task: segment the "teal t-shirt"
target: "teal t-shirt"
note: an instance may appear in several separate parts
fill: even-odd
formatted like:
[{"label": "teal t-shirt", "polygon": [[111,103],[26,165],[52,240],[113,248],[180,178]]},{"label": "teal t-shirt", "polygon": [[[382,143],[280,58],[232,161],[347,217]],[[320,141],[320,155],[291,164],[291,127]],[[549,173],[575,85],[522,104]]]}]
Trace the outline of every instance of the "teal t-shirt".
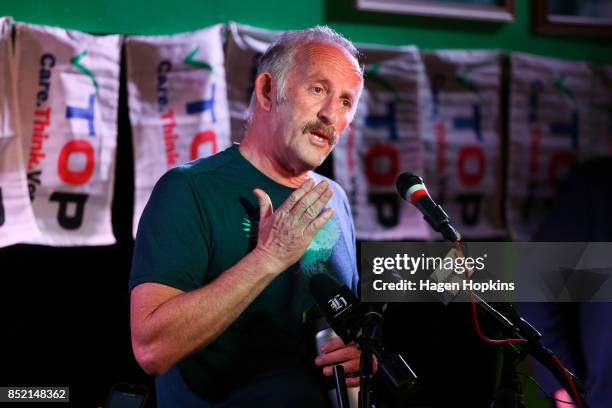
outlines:
[{"label": "teal t-shirt", "polygon": [[[278,183],[264,175],[242,156],[236,145],[211,157],[197,160],[169,170],[157,183],[139,222],[129,286],[130,290],[143,282],[156,282],[185,291],[191,291],[209,283],[240,260],[256,246],[259,208],[253,189],[260,188],[270,196],[274,208],[278,208],[294,190]],[[300,325],[302,312],[313,304],[308,288],[310,277],[317,273],[329,273],[357,293],[358,275],[356,266],[354,228],[346,195],[336,183],[328,179],[334,193],[327,206],[334,208],[334,215],[317,235],[299,262],[275,278],[233,324],[213,342],[178,364],[182,376],[192,389],[209,401],[222,400],[233,391],[274,370],[304,366],[303,342],[313,339],[302,339]],[[325,178],[313,172],[310,176],[317,182]]]}]

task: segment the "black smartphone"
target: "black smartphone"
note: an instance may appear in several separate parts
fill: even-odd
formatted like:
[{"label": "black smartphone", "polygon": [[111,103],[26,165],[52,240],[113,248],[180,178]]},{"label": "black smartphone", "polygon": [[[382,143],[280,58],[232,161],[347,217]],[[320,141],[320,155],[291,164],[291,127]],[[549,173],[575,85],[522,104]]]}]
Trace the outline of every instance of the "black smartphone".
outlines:
[{"label": "black smartphone", "polygon": [[147,387],[141,385],[137,385],[124,383],[117,383],[112,388],[106,401],[105,408],[144,408],[145,406],[149,391]]}]

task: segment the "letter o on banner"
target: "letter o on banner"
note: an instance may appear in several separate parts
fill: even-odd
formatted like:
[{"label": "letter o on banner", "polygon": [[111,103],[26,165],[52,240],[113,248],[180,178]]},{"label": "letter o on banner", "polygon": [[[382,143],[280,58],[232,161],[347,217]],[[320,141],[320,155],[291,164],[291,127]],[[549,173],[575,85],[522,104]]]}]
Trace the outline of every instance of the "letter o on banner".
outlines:
[{"label": "letter o on banner", "polygon": [[217,140],[215,132],[211,130],[208,130],[203,132],[198,133],[193,139],[191,144],[190,153],[190,160],[194,160],[200,157],[199,150],[201,145],[205,143],[211,143],[211,155],[217,153]]},{"label": "letter o on banner", "polygon": [[[58,161],[58,174],[61,180],[67,184],[76,185],[85,184],[92,176],[94,170],[95,160],[94,150],[91,144],[85,140],[72,140],[64,145],[60,153]],[[71,170],[69,166],[69,160],[72,154],[80,154],[85,154],[86,164],[82,170]]]},{"label": "letter o on banner", "polygon": [[372,185],[382,186],[393,185],[399,172],[399,155],[398,151],[393,145],[387,144],[373,144],[368,150],[365,156],[365,173],[368,180]]},{"label": "letter o on banner", "polygon": [[[485,158],[481,147],[473,145],[471,146],[467,146],[461,149],[459,153],[458,164],[459,177],[463,185],[472,187],[480,184],[485,174]],[[469,160],[476,163],[477,168],[471,169],[466,168],[467,161]]]}]

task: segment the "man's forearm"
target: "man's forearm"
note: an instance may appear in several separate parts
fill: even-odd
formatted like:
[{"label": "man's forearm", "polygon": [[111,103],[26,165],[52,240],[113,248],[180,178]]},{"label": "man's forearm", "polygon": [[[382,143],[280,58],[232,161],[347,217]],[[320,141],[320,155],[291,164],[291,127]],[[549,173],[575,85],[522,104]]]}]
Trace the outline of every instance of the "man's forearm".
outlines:
[{"label": "man's forearm", "polygon": [[[281,271],[282,266],[274,263],[258,250],[254,250],[229,269],[225,271],[215,280],[199,289],[172,296],[152,311],[141,310],[134,300],[134,291],[151,289],[138,287],[134,288],[132,294],[132,341],[136,357],[139,363],[149,374],[156,375],[162,374],[175,363],[212,342],[231,324]],[[134,322],[135,316],[144,316],[141,322]]]}]

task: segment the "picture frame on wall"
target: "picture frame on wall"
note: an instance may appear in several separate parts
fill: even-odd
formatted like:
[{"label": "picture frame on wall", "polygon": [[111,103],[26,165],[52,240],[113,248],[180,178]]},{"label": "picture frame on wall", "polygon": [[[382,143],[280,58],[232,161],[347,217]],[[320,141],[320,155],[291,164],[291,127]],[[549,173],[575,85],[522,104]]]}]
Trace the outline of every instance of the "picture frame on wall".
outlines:
[{"label": "picture frame on wall", "polygon": [[612,37],[612,1],[606,0],[575,0],[571,1],[563,0],[533,0],[533,28],[536,33],[545,34],[591,37]]},{"label": "picture frame on wall", "polygon": [[368,11],[416,15],[432,17],[454,18],[468,20],[475,20],[495,22],[510,22],[515,20],[515,0],[356,0],[356,9],[363,11]]}]

